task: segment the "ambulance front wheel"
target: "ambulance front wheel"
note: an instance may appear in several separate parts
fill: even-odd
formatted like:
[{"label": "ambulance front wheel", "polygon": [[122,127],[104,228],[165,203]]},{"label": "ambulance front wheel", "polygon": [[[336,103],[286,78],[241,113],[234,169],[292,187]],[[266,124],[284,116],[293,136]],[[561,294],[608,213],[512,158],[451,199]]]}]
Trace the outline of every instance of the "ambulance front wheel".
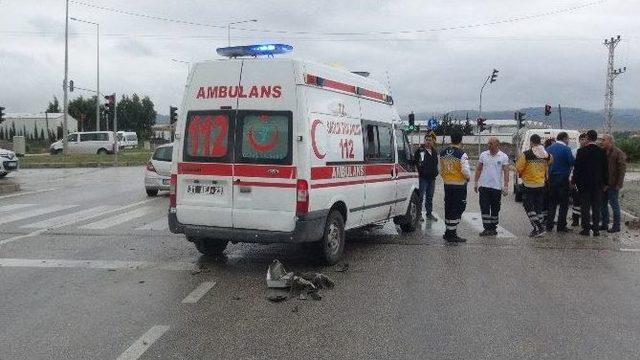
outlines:
[{"label": "ambulance front wheel", "polygon": [[420,200],[418,195],[415,191],[412,195],[405,215],[394,218],[394,223],[398,224],[403,232],[412,232],[416,230],[419,226],[420,217],[422,216],[421,211],[421,205]]},{"label": "ambulance front wheel", "polygon": [[344,219],[341,213],[337,210],[332,210],[328,215],[322,239],[317,244],[323,261],[328,265],[334,265],[340,260],[344,252],[345,236],[345,230]]},{"label": "ambulance front wheel", "polygon": [[222,254],[226,248],[228,241],[224,240],[211,239],[201,238],[194,238],[190,239],[195,245],[197,250],[204,255],[211,256],[218,256]]}]

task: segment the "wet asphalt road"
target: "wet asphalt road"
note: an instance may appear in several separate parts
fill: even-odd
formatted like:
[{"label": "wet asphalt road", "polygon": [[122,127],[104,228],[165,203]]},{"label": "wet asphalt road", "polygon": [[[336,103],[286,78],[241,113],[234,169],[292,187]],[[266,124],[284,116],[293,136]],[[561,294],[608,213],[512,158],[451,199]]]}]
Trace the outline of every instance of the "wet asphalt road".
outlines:
[{"label": "wet asphalt road", "polygon": [[[23,192],[16,196],[0,196],[0,359],[298,359],[302,358],[481,359],[549,358],[578,359],[637,359],[640,350],[640,244],[638,230],[627,230],[616,236],[586,239],[573,234],[533,239],[526,237],[530,230],[521,205],[508,198],[503,201],[501,238],[487,239],[477,237],[479,221],[477,197],[471,190],[467,213],[460,232],[470,240],[465,245],[447,246],[441,238],[443,223],[424,223],[422,230],[410,235],[399,235],[392,224],[349,233],[344,262],[350,264],[347,272],[338,272],[340,267],[322,267],[313,262],[304,246],[238,244],[227,247],[225,259],[204,258],[181,236],[169,234],[163,221],[168,203],[167,195],[149,199],[144,192],[141,168],[24,170],[11,176],[22,185]],[[336,289],[323,292],[322,301],[292,299],[279,304],[268,303],[264,278],[268,264],[277,257],[289,270],[319,270],[336,280]],[[443,214],[441,188],[435,194],[436,213]]]}]

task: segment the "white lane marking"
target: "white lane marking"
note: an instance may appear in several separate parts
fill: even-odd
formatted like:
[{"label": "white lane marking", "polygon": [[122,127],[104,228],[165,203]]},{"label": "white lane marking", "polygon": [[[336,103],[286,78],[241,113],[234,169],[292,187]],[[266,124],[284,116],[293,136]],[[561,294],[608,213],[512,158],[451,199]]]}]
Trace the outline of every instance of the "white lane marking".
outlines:
[{"label": "white lane marking", "polygon": [[119,360],[135,360],[141,357],[153,344],[156,341],[169,329],[169,326],[157,325],[152,327],[145,333],[139,338],[116,359]]},{"label": "white lane marking", "polygon": [[[468,223],[473,229],[480,232],[484,230],[482,222],[482,218],[480,213],[472,212],[466,212],[462,215],[464,221]],[[502,226],[498,225],[497,228],[498,235],[496,236],[499,238],[515,238],[516,236],[502,227]]]},{"label": "white lane marking", "polygon": [[49,189],[45,189],[33,191],[20,192],[15,194],[12,194],[1,196],[0,195],[0,199],[10,198],[20,196],[33,194],[51,191],[56,190],[55,188],[51,188]]},{"label": "white lane marking", "polygon": [[633,220],[637,220],[639,218],[630,213],[622,209],[621,208],[621,213],[630,218]]},{"label": "white lane marking", "polygon": [[32,206],[36,205],[34,204],[11,204],[13,205],[0,206],[0,212],[4,212],[21,209]]},{"label": "white lane marking", "polygon": [[79,227],[81,229],[90,229],[94,230],[99,229],[104,229],[118,225],[132,220],[146,215],[147,213],[151,212],[152,208],[150,207],[142,207],[105,219],[101,220]]},{"label": "white lane marking", "polygon": [[216,285],[216,282],[204,282],[201,284],[182,300],[182,304],[194,304],[198,302],[206,293]]},{"label": "white lane marking", "polygon": [[624,252],[640,252],[640,249],[634,248],[622,248],[620,249],[619,250],[619,251]]},{"label": "white lane marking", "polygon": [[[78,221],[82,221],[84,219],[78,220],[74,219],[66,223],[62,223],[52,226],[47,229],[40,229],[28,234],[20,235],[5,239],[0,241],[0,246],[11,242],[25,238],[36,236],[42,234],[48,230],[60,228],[74,223]],[[123,210],[143,204],[152,201],[157,200],[157,197],[152,199],[148,199],[127,205],[112,210],[108,210],[100,214],[95,215],[97,216],[103,216],[119,211]]]},{"label": "white lane marking", "polygon": [[136,228],[135,230],[167,230],[168,228],[168,220],[166,214],[165,216],[157,220],[142,226]]},{"label": "white lane marking", "polygon": [[193,263],[181,262],[158,263],[143,261],[98,260],[82,260],[60,259],[32,259],[10,258],[0,258],[0,267],[38,268],[68,268],[91,269],[111,269],[134,270],[156,270],[179,271],[192,271],[197,268]]},{"label": "white lane marking", "polygon": [[62,223],[77,222],[83,221],[95,217],[106,210],[114,209],[116,206],[102,205],[104,206],[93,207],[95,208],[86,209],[72,213],[55,217],[38,222],[22,226],[22,228],[30,228],[45,229]]},{"label": "white lane marking", "polygon": [[444,221],[436,212],[432,211],[432,215],[438,219],[437,221],[431,221],[427,219],[425,219],[425,221],[422,226],[423,230],[432,234],[441,235],[445,233],[446,227]]},{"label": "white lane marking", "polygon": [[39,216],[46,214],[63,210],[79,206],[77,205],[55,205],[53,206],[43,207],[35,209],[23,211],[18,213],[9,214],[3,215],[0,219],[0,224],[8,223],[26,219]]}]

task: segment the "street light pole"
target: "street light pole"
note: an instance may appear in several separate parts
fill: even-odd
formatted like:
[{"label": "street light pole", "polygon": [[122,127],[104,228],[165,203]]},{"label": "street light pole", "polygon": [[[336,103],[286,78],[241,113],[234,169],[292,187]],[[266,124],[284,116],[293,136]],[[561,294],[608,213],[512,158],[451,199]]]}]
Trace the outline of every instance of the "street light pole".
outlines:
[{"label": "street light pole", "polygon": [[69,18],[68,16],[69,0],[66,0],[65,23],[65,52],[64,69],[63,92],[63,153],[66,154],[68,146],[68,121],[67,117],[68,109],[68,86],[67,88],[68,80],[68,26]]},{"label": "street light pole", "polygon": [[[88,21],[72,17],[69,19],[79,22],[90,24],[96,26],[97,33],[96,34],[97,38],[96,67],[97,65],[96,72],[97,81],[96,86],[96,131],[100,131],[100,77],[99,68],[100,60],[99,62],[100,56],[100,48],[99,41],[100,35],[99,37],[100,32],[99,23],[95,22]],[[108,128],[108,122],[107,125]]]},{"label": "street light pole", "polygon": [[[484,89],[491,77],[491,75],[489,75],[485,80],[482,86],[480,91],[479,102],[479,109],[478,118],[482,118],[482,99],[483,91]],[[481,150],[481,134],[480,127],[477,123],[476,126],[478,130],[477,134],[478,142],[478,157],[480,156]]]},{"label": "street light pole", "polygon": [[255,19],[250,19],[252,20],[246,20],[234,22],[229,23],[227,27],[228,33],[228,44],[229,48],[231,46],[230,43],[231,43],[230,39],[231,39],[230,35],[231,29],[231,25],[244,23],[251,22],[256,22],[259,20]]}]

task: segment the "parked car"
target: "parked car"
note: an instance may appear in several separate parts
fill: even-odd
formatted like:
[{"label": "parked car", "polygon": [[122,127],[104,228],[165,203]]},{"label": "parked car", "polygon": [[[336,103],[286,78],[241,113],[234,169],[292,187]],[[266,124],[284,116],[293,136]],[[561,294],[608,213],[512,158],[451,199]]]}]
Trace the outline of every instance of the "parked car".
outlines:
[{"label": "parked car", "polygon": [[148,196],[156,196],[159,191],[168,191],[170,184],[171,162],[172,160],[173,144],[168,144],[157,147],[146,166],[145,177],[145,188]]},{"label": "parked car", "polygon": [[9,150],[0,148],[0,178],[5,177],[8,173],[19,169],[19,165],[18,159],[14,151]]},{"label": "parked car", "polygon": [[[68,154],[113,154],[116,149],[115,133],[110,131],[95,131],[93,132],[76,132],[68,134]],[[50,154],[60,154],[63,150],[63,140],[59,140],[50,145]]]},{"label": "parked car", "polygon": [[117,131],[118,139],[120,149],[135,148],[138,146],[138,140],[137,133],[135,132],[121,131]]}]

